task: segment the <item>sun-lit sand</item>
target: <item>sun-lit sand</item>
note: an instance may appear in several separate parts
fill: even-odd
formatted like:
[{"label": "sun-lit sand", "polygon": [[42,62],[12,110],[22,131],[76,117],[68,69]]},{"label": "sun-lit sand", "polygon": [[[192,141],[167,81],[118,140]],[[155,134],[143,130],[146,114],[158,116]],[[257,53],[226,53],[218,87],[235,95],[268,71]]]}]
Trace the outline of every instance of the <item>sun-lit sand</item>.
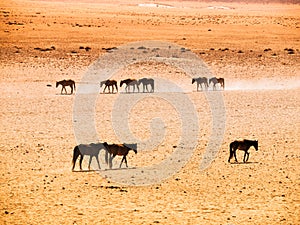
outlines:
[{"label": "sun-lit sand", "polygon": [[[0,99],[0,206],[0,224],[299,224],[300,184],[299,150],[300,124],[299,110],[300,100],[300,43],[299,4],[258,4],[186,1],[129,1],[55,0],[49,1],[0,1],[0,8]],[[88,157],[83,161],[84,172],[80,172],[78,162],[73,173],[71,169],[72,152],[79,138],[74,128],[78,119],[74,113],[76,95],[60,95],[61,87],[55,88],[55,82],[64,79],[74,79],[79,93],[83,77],[93,74],[91,65],[102,56],[132,42],[149,40],[167,42],[181,46],[197,55],[215,76],[225,78],[225,91],[196,92],[196,85],[191,83],[191,75],[178,68],[156,61],[134,63],[116,72],[112,78],[118,81],[129,77],[134,78],[151,77],[157,80],[154,94],[124,94],[124,87],[119,88],[119,94],[99,94],[94,104],[94,121],[99,140],[114,143],[120,143],[118,123],[126,122],[133,137],[143,142],[137,154],[130,152],[127,158],[129,167],[120,172],[158,165],[176,151],[186,152],[188,145],[182,145],[183,132],[196,132],[196,145],[190,158],[183,168],[160,182],[143,186],[121,184],[104,176],[110,173],[104,159],[104,152],[100,153],[101,172],[87,171]],[[243,152],[238,152],[239,163],[228,163],[230,141],[242,138],[259,139],[259,150],[250,149],[249,163],[242,163]],[[216,152],[209,167],[201,171],[200,165],[208,149]],[[193,106],[178,110],[175,106],[186,105],[181,100],[182,96],[188,99]],[[118,168],[122,158],[118,155],[114,160],[113,167]],[[172,82],[183,90],[167,88],[167,82]],[[131,109],[123,115],[121,110],[134,103]],[[220,149],[214,150],[217,140],[221,141]],[[181,128],[185,123],[190,124],[191,130]],[[95,83],[93,87],[99,92],[103,90]],[[97,169],[96,162],[92,165]]]}]

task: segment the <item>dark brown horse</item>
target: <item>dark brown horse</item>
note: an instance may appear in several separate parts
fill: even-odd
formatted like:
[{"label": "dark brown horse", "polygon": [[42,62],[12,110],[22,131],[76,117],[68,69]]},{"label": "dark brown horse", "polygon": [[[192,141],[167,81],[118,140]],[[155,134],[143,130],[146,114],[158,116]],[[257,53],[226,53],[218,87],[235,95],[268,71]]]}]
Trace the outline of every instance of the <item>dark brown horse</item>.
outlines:
[{"label": "dark brown horse", "polygon": [[133,86],[133,93],[135,90],[135,86],[137,87],[138,93],[139,91],[138,81],[135,79],[128,79],[124,80],[121,80],[120,85],[121,88],[123,84],[126,84],[125,91],[127,92],[125,93],[130,92],[129,86]]},{"label": "dark brown horse", "polygon": [[69,80],[65,80],[59,81],[56,82],[56,88],[60,85],[62,85],[61,95],[64,89],[66,94],[67,94],[66,86],[70,86],[71,90],[71,94],[73,94],[73,87],[75,91],[76,90],[75,83],[76,82],[70,79]]},{"label": "dark brown horse", "polygon": [[90,144],[82,144],[75,146],[74,150],[73,151],[73,158],[72,162],[73,164],[72,171],[74,171],[76,161],[79,156],[80,156],[80,162],[79,160],[80,170],[82,170],[82,163],[84,155],[90,155],[88,168],[90,171],[90,167],[91,163],[93,157],[95,157],[97,161],[99,169],[101,169],[98,157],[101,149],[105,149],[102,143],[92,143]]},{"label": "dark brown horse", "polygon": [[208,86],[208,81],[206,77],[200,77],[198,78],[193,78],[192,80],[192,84],[195,82],[197,82],[197,91],[199,91],[199,86],[201,86],[201,90],[203,90],[202,84],[204,84],[205,91],[206,89],[207,91],[209,84]]},{"label": "dark brown horse", "polygon": [[110,156],[109,163],[109,167],[112,168],[112,161],[115,156],[123,156],[122,160],[119,167],[120,169],[124,160],[127,168],[128,166],[126,157],[131,149],[132,150],[137,154],[137,144],[107,144],[105,141],[103,144],[106,149],[106,153],[105,158],[107,164],[108,162],[108,156]]},{"label": "dark brown horse", "polygon": [[243,161],[244,163],[248,161],[250,152],[249,154],[248,150],[252,145],[258,152],[258,141],[256,140],[249,140],[245,139],[243,140],[236,140],[230,143],[229,149],[230,151],[230,155],[228,161],[229,163],[230,161],[230,160],[234,155],[235,161],[236,162],[238,162],[236,156],[236,150],[242,150],[245,152]]},{"label": "dark brown horse", "polygon": [[209,79],[209,84],[212,83],[213,83],[213,90],[216,90],[216,84],[220,84],[221,87],[224,91],[225,87],[225,83],[224,78],[221,78],[213,77]]},{"label": "dark brown horse", "polygon": [[112,93],[114,93],[114,86],[116,89],[118,93],[117,81],[113,80],[107,80],[100,82],[100,87],[102,87],[104,83],[105,87],[103,91],[104,94],[107,87],[108,87],[109,92],[110,94],[110,87],[112,87]]}]

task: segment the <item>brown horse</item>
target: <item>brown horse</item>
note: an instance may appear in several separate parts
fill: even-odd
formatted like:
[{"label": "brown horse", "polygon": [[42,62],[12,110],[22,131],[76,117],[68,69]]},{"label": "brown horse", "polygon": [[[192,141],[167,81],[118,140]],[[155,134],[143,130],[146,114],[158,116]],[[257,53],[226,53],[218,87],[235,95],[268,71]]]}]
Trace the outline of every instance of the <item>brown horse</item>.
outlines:
[{"label": "brown horse", "polygon": [[105,87],[103,91],[104,94],[107,87],[108,87],[109,92],[110,94],[110,88],[112,85],[112,93],[114,93],[114,88],[115,86],[118,93],[117,81],[113,80],[107,80],[100,82],[100,87],[102,87],[104,83]]},{"label": "brown horse", "polygon": [[218,82],[223,90],[225,89],[225,83],[224,78],[219,78],[213,77],[209,79],[209,84],[212,83],[213,83],[213,90],[216,90],[216,84],[218,84]]},{"label": "brown horse", "polygon": [[79,156],[80,156],[80,162],[79,160],[80,170],[82,170],[82,163],[84,155],[90,155],[88,168],[90,171],[90,167],[91,163],[93,157],[95,157],[97,161],[99,169],[101,169],[98,157],[99,155],[100,150],[103,149],[105,150],[104,145],[101,143],[92,143],[90,144],[82,144],[75,146],[74,150],[73,151],[73,158],[72,162],[73,164],[72,171],[74,171],[76,161]]},{"label": "brown horse", "polygon": [[66,86],[70,86],[71,90],[71,94],[73,94],[73,86],[75,91],[76,90],[75,83],[76,82],[70,79],[69,80],[65,80],[59,81],[56,82],[56,88],[60,85],[62,85],[61,95],[64,89],[66,94],[67,94]]},{"label": "brown horse", "polygon": [[131,149],[132,150],[137,154],[137,144],[107,144],[107,142],[104,142],[103,144],[106,149],[106,153],[105,158],[106,163],[108,163],[108,153],[110,157],[109,163],[109,167],[112,168],[112,161],[114,157],[118,155],[123,157],[119,167],[120,169],[124,160],[127,168],[128,166],[126,157]]},{"label": "brown horse", "polygon": [[120,85],[121,88],[124,83],[126,84],[125,91],[127,92],[125,93],[130,92],[129,86],[133,86],[133,93],[135,90],[135,86],[137,87],[138,93],[139,91],[138,81],[135,79],[128,79],[124,80],[121,80]]},{"label": "brown horse", "polygon": [[236,140],[230,143],[230,155],[228,161],[229,163],[230,161],[230,160],[234,155],[235,159],[235,162],[238,162],[236,156],[236,150],[242,150],[245,152],[243,161],[244,163],[248,161],[250,152],[249,154],[248,151],[251,146],[253,146],[258,152],[258,141],[256,140],[249,140],[246,139],[242,140]]},{"label": "brown horse", "polygon": [[202,84],[204,84],[205,90],[207,90],[209,85],[208,86],[208,81],[206,77],[201,77],[197,78],[193,78],[192,80],[192,84],[195,82],[197,82],[197,91],[199,91],[199,86],[201,86],[201,90],[203,90]]}]

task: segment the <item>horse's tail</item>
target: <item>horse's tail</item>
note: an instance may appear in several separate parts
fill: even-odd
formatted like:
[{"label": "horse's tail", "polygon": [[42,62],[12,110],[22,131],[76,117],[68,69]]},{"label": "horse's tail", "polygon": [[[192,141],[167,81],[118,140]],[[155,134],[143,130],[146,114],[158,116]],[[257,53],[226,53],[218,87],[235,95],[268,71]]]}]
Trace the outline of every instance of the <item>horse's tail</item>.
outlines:
[{"label": "horse's tail", "polygon": [[109,154],[107,150],[105,150],[105,161],[107,165],[108,163],[108,158]]},{"label": "horse's tail", "polygon": [[152,86],[152,92],[154,92],[155,83],[153,81]]},{"label": "horse's tail", "polygon": [[74,147],[73,154],[72,164],[73,166],[72,170],[74,170],[75,164],[78,157],[80,153],[80,151],[78,145]]},{"label": "horse's tail", "polygon": [[229,163],[230,161],[230,160],[233,156],[233,142],[231,142],[229,146],[230,155],[228,161]]}]

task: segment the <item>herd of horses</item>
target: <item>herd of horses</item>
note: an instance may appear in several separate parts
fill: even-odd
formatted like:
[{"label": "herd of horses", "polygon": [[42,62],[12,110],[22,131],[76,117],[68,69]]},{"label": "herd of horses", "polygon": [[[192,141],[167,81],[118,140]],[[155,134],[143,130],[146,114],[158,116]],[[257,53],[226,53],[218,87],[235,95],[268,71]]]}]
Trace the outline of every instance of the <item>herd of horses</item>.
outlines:
[{"label": "herd of horses", "polygon": [[[72,167],[72,171],[74,171],[76,162],[80,155],[79,166],[82,171],[82,162],[85,155],[89,156],[88,170],[90,170],[91,163],[93,156],[96,160],[100,170],[101,168],[99,161],[99,154],[101,150],[105,151],[105,163],[108,164],[110,169],[112,169],[112,160],[117,156],[123,156],[119,168],[121,168],[124,161],[127,168],[128,166],[126,157],[131,149],[137,155],[137,144],[109,144],[106,142],[102,143],[81,144],[74,147],[73,154]],[[239,150],[244,151],[244,155],[243,162],[245,163],[248,161],[250,153],[247,151],[253,146],[257,152],[258,150],[258,140],[253,140],[244,139],[242,140],[236,140],[230,143],[229,148],[229,156],[228,163],[234,156],[235,160],[235,163],[239,163],[236,156],[236,151]]]},{"label": "herd of horses", "polygon": [[[119,167],[121,168],[123,162],[128,166],[126,157],[131,149],[137,154],[137,144],[109,144],[106,142],[102,143],[81,144],[74,147],[73,154],[73,165],[72,170],[76,169],[75,168],[75,163],[80,155],[79,166],[82,171],[82,162],[85,155],[89,155],[89,162],[88,169],[90,170],[91,161],[93,157],[96,158],[98,165],[99,169],[101,169],[99,161],[99,156],[100,150],[105,150],[105,161],[107,165],[108,163],[110,170],[112,167],[112,160],[117,156],[123,156],[122,160]],[[244,151],[244,155],[243,162],[245,163],[248,161],[250,153],[248,152],[249,148],[253,146],[257,152],[258,148],[258,140],[250,140],[244,139],[242,140],[236,140],[230,143],[229,148],[229,156],[228,163],[234,157],[237,164],[236,150],[240,150]],[[120,81],[120,88],[124,83],[126,93],[130,93],[130,90],[135,93],[135,88],[139,93],[140,91],[139,87],[141,83],[143,86],[143,92],[154,92],[154,79],[150,78],[143,78],[138,80],[136,79],[126,79]],[[225,90],[225,85],[224,78],[213,77],[209,79],[205,77],[192,78],[192,84],[196,82],[197,84],[197,91],[199,91],[199,87],[201,87],[201,91],[207,90],[212,83],[212,89],[217,91],[217,85],[219,85],[221,89]],[[104,84],[103,94],[108,88],[108,93],[114,93],[114,91],[118,92],[118,85],[117,81],[113,80],[106,80],[99,83],[101,88]],[[60,85],[62,86],[61,94],[63,94],[63,90],[67,94],[66,88],[68,85],[71,89],[71,95],[76,88],[74,80],[64,80],[56,82],[56,88]],[[149,85],[151,87],[148,89]]]},{"label": "herd of horses", "polygon": [[[150,78],[143,78],[141,79],[129,79],[121,80],[120,83],[120,87],[122,87],[124,83],[126,93],[130,93],[130,91],[135,92],[135,90],[140,93],[140,89],[139,87],[142,83],[143,87],[143,93],[153,93],[154,91],[154,79]],[[212,83],[212,88],[213,90],[217,90],[219,85],[219,89],[223,90],[225,89],[225,85],[224,78],[221,78],[213,77],[209,79],[205,77],[199,77],[197,78],[193,78],[192,80],[192,84],[196,82],[197,84],[197,91],[209,90],[208,89],[209,87]],[[117,93],[118,91],[118,82],[115,80],[105,80],[101,82],[100,83],[100,89],[104,85],[103,93],[107,93],[106,90],[108,90],[108,93]],[[67,87],[68,85],[71,89],[71,94],[73,94],[73,87],[75,91],[75,81],[71,80],[64,80],[60,81],[56,81],[56,88],[60,85],[62,86],[61,93],[62,95],[63,93],[67,94],[66,86]],[[201,90],[198,88],[201,87]]]}]

